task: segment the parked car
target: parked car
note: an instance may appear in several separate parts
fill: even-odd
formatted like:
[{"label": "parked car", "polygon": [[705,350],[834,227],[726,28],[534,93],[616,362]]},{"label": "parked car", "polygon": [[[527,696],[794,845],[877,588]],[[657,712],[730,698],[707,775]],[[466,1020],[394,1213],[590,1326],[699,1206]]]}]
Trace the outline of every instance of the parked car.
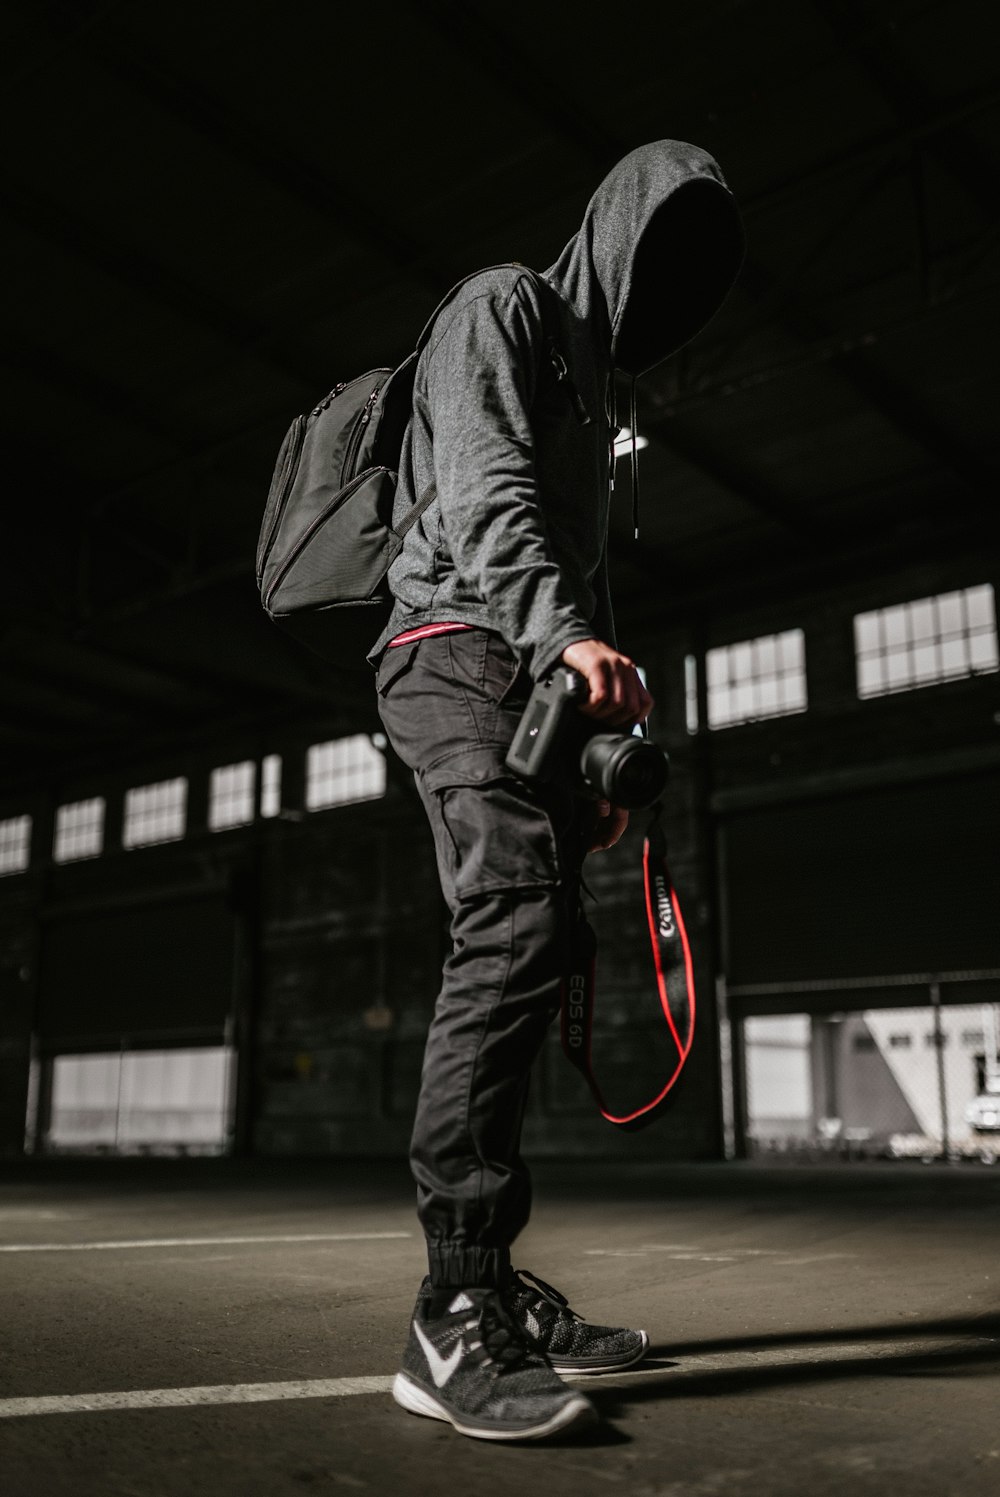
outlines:
[{"label": "parked car", "polygon": [[976,1132],[1000,1132],[1000,1075],[986,1077],[983,1092],[972,1100],[968,1105],[965,1112],[965,1119]]}]

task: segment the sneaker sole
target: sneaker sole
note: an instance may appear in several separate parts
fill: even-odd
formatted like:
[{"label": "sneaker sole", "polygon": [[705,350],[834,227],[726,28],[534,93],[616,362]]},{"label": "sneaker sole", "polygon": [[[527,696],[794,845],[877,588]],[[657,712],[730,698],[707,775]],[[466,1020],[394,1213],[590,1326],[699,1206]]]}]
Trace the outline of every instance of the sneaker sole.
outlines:
[{"label": "sneaker sole", "polygon": [[581,1395],[572,1396],[549,1418],[534,1425],[510,1426],[475,1421],[450,1409],[414,1380],[401,1372],[395,1376],[392,1391],[395,1401],[409,1412],[450,1423],[460,1433],[477,1438],[499,1441],[538,1440],[563,1431],[572,1426],[581,1427],[595,1423],[598,1415],[592,1404]]},{"label": "sneaker sole", "polygon": [[550,1355],[549,1360],[553,1370],[559,1374],[594,1375],[618,1371],[631,1366],[644,1358],[649,1348],[649,1337],[645,1331],[640,1331],[641,1343],[639,1349],[627,1356],[614,1359],[593,1360],[565,1358]]}]

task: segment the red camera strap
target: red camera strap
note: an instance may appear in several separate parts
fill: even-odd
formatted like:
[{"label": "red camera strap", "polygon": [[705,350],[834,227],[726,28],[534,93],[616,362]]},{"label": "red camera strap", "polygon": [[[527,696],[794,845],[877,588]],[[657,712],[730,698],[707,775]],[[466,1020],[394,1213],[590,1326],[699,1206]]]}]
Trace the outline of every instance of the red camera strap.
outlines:
[{"label": "red camera strap", "polygon": [[561,1007],[561,1038],[566,1057],[584,1075],[604,1119],[627,1131],[647,1126],[665,1109],[691,1051],[695,1020],[695,992],[690,948],[681,912],[667,864],[665,839],[657,805],[646,833],[643,852],[643,866],[646,912],[659,998],[675,1058],[670,1076],[657,1095],[641,1107],[619,1116],[609,1111],[592,1069],[592,1033],[595,993],[596,939],[588,922],[581,918],[575,938],[571,974],[563,981]]}]

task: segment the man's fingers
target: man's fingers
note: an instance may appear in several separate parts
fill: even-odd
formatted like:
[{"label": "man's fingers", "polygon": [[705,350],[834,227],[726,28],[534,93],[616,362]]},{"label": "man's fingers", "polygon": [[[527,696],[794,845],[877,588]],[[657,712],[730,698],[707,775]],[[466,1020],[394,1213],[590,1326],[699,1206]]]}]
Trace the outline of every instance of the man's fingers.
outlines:
[{"label": "man's fingers", "polygon": [[587,677],[590,694],[582,709],[589,716],[608,721],[611,725],[632,724],[649,715],[654,701],[642,684],[634,668],[618,671],[607,669],[603,665],[594,669]]},{"label": "man's fingers", "polygon": [[579,710],[611,727],[630,726],[649,715],[654,701],[642,684],[633,660],[595,639],[578,641],[564,650],[562,657],[565,663],[581,673],[587,681],[588,697]]},{"label": "man's fingers", "polygon": [[629,817],[628,811],[601,801],[598,808],[608,807],[606,814],[601,808],[601,815],[589,842],[588,852],[595,852],[608,849],[619,841],[628,825]]}]

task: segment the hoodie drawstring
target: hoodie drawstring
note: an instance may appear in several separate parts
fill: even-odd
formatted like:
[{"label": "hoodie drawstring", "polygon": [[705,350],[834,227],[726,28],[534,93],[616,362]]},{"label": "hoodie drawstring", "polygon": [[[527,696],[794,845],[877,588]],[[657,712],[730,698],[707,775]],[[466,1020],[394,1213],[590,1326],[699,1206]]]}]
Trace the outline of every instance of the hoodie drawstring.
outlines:
[{"label": "hoodie drawstring", "polygon": [[[629,429],[631,442],[631,472],[633,525],[634,541],[639,539],[639,484],[636,405],[636,389],[637,377],[632,376],[630,399]],[[608,408],[610,432],[609,494],[613,495],[615,484],[616,442],[620,429],[617,424],[617,392],[615,379],[613,371],[610,378]]]},{"label": "hoodie drawstring", "polygon": [[639,484],[638,461],[636,403],[636,376],[632,376],[630,399],[630,423],[631,445],[632,501],[634,540],[638,541],[639,533]]}]

